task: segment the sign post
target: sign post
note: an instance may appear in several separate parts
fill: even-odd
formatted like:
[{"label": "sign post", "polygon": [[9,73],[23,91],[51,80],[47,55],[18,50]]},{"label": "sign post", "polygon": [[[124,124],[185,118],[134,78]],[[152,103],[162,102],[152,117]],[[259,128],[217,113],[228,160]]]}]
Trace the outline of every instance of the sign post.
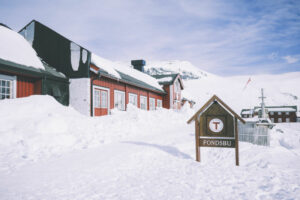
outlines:
[{"label": "sign post", "polygon": [[238,131],[237,124],[239,119],[242,123],[246,122],[238,115],[218,97],[215,95],[199,110],[198,110],[188,122],[189,123],[195,120],[195,134],[196,156],[196,161],[200,162],[200,147],[208,147],[231,148],[235,148],[236,161],[236,165],[239,166],[239,160]]}]

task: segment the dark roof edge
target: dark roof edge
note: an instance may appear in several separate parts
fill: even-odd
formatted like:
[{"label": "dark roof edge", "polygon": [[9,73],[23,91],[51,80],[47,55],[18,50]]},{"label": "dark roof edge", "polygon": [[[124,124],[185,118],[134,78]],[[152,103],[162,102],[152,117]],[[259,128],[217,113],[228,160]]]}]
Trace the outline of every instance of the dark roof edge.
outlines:
[{"label": "dark roof edge", "polygon": [[34,19],[32,20],[21,29],[18,31],[19,33],[24,29],[30,24],[33,22],[34,22],[46,27],[60,36],[67,40],[72,42],[76,44],[82,48],[83,48],[90,52],[91,54],[91,51],[81,45],[76,42],[72,41],[74,40],[69,39],[56,31],[53,29],[38,21]]}]

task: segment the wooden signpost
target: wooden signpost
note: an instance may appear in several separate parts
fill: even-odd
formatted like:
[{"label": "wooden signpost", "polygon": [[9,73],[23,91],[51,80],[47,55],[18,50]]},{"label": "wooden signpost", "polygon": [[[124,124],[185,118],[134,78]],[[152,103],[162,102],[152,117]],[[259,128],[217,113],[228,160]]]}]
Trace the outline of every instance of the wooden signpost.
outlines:
[{"label": "wooden signpost", "polygon": [[239,158],[238,135],[237,120],[240,120],[243,124],[245,121],[220,99],[215,94],[210,100],[189,119],[187,123],[192,123],[190,122],[195,121],[195,133],[196,155],[196,161],[200,162],[200,147],[208,147],[235,148],[236,161],[236,165],[239,166]]}]

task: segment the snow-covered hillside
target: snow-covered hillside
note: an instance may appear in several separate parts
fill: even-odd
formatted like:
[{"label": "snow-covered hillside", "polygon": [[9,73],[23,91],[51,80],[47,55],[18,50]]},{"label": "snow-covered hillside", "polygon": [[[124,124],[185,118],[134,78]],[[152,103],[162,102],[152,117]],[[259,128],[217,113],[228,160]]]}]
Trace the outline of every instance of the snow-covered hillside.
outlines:
[{"label": "snow-covered hillside", "polygon": [[[264,88],[265,94],[267,96],[266,103],[267,106],[297,105],[300,109],[300,72],[296,72],[276,75],[260,75],[224,77],[218,76],[201,70],[187,61],[159,61],[153,62],[149,61],[145,68],[147,72],[151,74],[172,73],[179,73],[183,76],[185,88],[183,92],[183,96],[192,99],[196,102],[196,107],[198,108],[204,104],[214,93],[221,98],[227,103],[234,108],[234,109],[238,114],[244,108],[252,108],[255,106],[259,106],[260,101],[258,98],[261,94],[261,88]],[[250,81],[246,88],[245,86],[250,78]],[[192,74],[189,76],[186,74]]]},{"label": "snow-covered hillside", "polygon": [[183,79],[185,80],[189,80],[205,78],[209,76],[216,76],[214,75],[204,71],[197,68],[191,63],[187,61],[171,60],[173,61],[147,61],[146,64],[145,68],[145,72],[151,75],[165,74],[168,73],[180,73]]},{"label": "snow-covered hillside", "polygon": [[172,199],[281,199],[299,199],[300,195],[300,123],[281,124],[272,130],[271,147],[258,146],[240,141],[240,167],[235,167],[234,149],[201,148],[201,163],[195,163],[194,126],[185,124],[194,111],[184,107],[181,113],[170,110],[143,111],[130,106],[128,112],[114,111],[110,116],[90,118],[79,114],[71,107],[64,107],[49,96],[33,96],[26,98],[0,101],[0,199],[50,199],[83,199],[159,199],[163,200]]}]

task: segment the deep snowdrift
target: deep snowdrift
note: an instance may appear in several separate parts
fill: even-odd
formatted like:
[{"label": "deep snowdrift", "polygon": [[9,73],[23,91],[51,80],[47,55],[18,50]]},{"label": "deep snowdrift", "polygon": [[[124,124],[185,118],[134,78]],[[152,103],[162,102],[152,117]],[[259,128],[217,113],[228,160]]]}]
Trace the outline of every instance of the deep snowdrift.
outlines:
[{"label": "deep snowdrift", "polygon": [[300,195],[300,123],[279,124],[274,128],[270,147],[264,147],[240,142],[240,166],[235,168],[234,149],[223,149],[201,148],[201,163],[194,162],[194,126],[185,124],[187,120],[194,112],[186,108],[181,112],[176,112],[165,109],[146,112],[132,107],[126,112],[114,111],[111,116],[91,118],[80,115],[72,108],[62,106],[49,96],[31,96],[33,97],[10,100],[4,100],[0,102],[0,199],[190,199],[297,199]]}]

